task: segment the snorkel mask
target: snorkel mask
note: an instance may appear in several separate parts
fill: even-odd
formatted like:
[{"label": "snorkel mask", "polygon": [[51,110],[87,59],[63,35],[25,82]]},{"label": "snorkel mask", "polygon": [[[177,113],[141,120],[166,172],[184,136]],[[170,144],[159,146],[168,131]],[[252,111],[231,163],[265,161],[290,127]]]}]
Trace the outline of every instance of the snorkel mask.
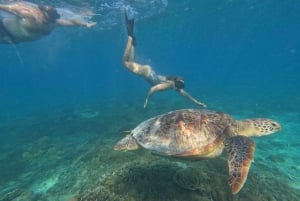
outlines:
[{"label": "snorkel mask", "polygon": [[51,23],[55,23],[58,18],[59,20],[60,16],[56,9],[50,6],[39,5],[38,8],[40,9],[47,20],[47,22]]},{"label": "snorkel mask", "polygon": [[179,90],[181,89],[185,89],[183,88],[185,87],[183,78],[179,77],[177,77],[176,79],[175,77],[174,83],[175,81],[174,85],[175,83],[175,88]]}]

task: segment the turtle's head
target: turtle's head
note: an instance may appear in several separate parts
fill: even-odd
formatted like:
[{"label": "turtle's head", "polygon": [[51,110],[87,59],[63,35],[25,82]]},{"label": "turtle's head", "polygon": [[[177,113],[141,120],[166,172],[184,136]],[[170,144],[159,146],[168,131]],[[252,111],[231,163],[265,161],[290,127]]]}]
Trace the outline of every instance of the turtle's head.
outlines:
[{"label": "turtle's head", "polygon": [[239,135],[248,136],[262,136],[272,134],[281,130],[281,125],[277,122],[273,120],[269,119],[261,118],[257,118],[255,119],[248,119],[246,120],[238,121],[237,126],[238,124],[238,133]]},{"label": "turtle's head", "polygon": [[124,138],[117,142],[118,143],[114,146],[114,150],[135,150],[139,148],[139,147],[136,141],[132,135],[130,134],[129,134],[124,137]]}]

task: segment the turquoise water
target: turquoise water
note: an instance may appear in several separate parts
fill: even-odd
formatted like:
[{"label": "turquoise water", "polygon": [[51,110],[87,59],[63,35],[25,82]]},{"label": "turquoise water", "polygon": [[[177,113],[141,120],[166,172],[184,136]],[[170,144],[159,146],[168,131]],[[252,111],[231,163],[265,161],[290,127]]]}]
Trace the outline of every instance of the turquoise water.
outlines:
[{"label": "turquoise water", "polygon": [[[95,200],[221,200],[297,200],[300,194],[299,138],[300,126],[300,72],[299,68],[300,2],[293,0],[281,1],[261,0],[227,1],[223,0],[179,1],[156,0],[125,1],[80,1],[71,0],[67,1],[43,1],[56,7],[66,7],[74,11],[94,13],[92,19],[98,23],[93,29],[86,29],[81,27],[57,28],[49,35],[37,41],[12,45],[0,45],[0,177],[0,200],[44,200],[48,201]],[[226,112],[237,119],[260,117],[267,117],[279,121],[283,128],[281,132],[272,135],[254,139],[256,143],[255,160],[251,167],[246,183],[238,195],[232,196],[227,183],[228,177],[226,154],[216,159],[196,161],[177,160],[155,156],[145,151],[133,152],[113,152],[113,145],[124,136],[123,131],[131,130],[141,122],[156,115],[181,108],[194,108],[198,107],[173,91],[154,94],[147,108],[143,108],[144,99],[150,87],[147,82],[124,69],[121,61],[127,38],[123,15],[125,7],[136,20],[135,29],[137,41],[136,58],[140,63],[151,64],[157,73],[168,75],[182,75],[185,79],[187,92],[208,105],[208,109]],[[191,189],[178,184],[177,177],[183,170],[193,175],[196,188]]]}]

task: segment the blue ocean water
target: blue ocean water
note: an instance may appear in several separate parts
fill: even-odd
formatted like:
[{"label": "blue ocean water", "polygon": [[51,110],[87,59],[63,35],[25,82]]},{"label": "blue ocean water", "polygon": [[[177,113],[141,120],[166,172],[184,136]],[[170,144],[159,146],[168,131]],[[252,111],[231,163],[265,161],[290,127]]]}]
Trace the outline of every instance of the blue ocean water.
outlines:
[{"label": "blue ocean water", "polygon": [[[0,44],[0,151],[1,168],[0,173],[0,200],[97,200],[123,200],[175,200],[177,193],[188,196],[190,200],[209,200],[235,200],[219,182],[209,181],[213,187],[201,186],[201,190],[191,191],[168,185],[168,189],[156,196],[145,188],[150,188],[149,183],[122,183],[115,175],[131,179],[136,177],[123,176],[129,166],[132,174],[156,172],[153,183],[171,183],[166,170],[173,174],[179,162],[169,161],[152,155],[131,153],[112,153],[114,143],[123,136],[122,131],[130,130],[146,119],[168,111],[184,108],[196,108],[198,107],[173,91],[154,94],[147,108],[143,109],[143,103],[150,86],[140,77],[133,75],[122,66],[122,58],[127,39],[123,10],[127,9],[131,17],[135,17],[136,51],[136,60],[142,63],[151,65],[158,74],[169,75],[180,75],[185,78],[186,90],[196,98],[208,105],[208,109],[226,112],[237,119],[259,117],[267,117],[278,120],[284,129],[279,133],[259,139],[255,138],[257,144],[254,163],[251,168],[249,177],[238,200],[251,200],[251,195],[258,195],[256,200],[294,200],[300,193],[299,139],[300,125],[300,52],[300,2],[296,0],[275,1],[271,0],[207,0],[195,1],[141,0],[137,1],[123,0],[84,1],[68,0],[63,1],[42,1],[57,8],[62,7],[78,12],[93,12],[91,20],[96,21],[97,25],[90,29],[79,27],[58,27],[49,35],[37,41],[22,43],[15,45]],[[202,168],[221,167],[221,177],[226,186],[226,157],[222,163],[217,160],[203,162]],[[255,186],[276,185],[278,189],[267,187],[255,190]],[[182,162],[196,167],[201,163]],[[144,188],[139,188],[141,184],[146,184]],[[90,196],[87,191],[95,193]]]}]

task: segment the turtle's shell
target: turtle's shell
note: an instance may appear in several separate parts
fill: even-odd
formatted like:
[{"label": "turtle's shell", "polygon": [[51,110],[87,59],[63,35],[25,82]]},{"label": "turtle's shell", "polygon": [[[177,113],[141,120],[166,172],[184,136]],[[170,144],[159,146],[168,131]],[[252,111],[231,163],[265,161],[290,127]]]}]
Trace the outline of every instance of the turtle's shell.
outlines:
[{"label": "turtle's shell", "polygon": [[182,110],[173,111],[150,119],[143,122],[132,131],[132,135],[141,146],[156,153],[164,155],[184,156],[193,155],[190,151],[197,149],[197,156],[205,155],[214,150],[216,146],[223,144],[224,139],[226,136],[226,132],[224,132],[230,125],[234,125],[235,121],[228,114],[205,110],[184,109]]}]

